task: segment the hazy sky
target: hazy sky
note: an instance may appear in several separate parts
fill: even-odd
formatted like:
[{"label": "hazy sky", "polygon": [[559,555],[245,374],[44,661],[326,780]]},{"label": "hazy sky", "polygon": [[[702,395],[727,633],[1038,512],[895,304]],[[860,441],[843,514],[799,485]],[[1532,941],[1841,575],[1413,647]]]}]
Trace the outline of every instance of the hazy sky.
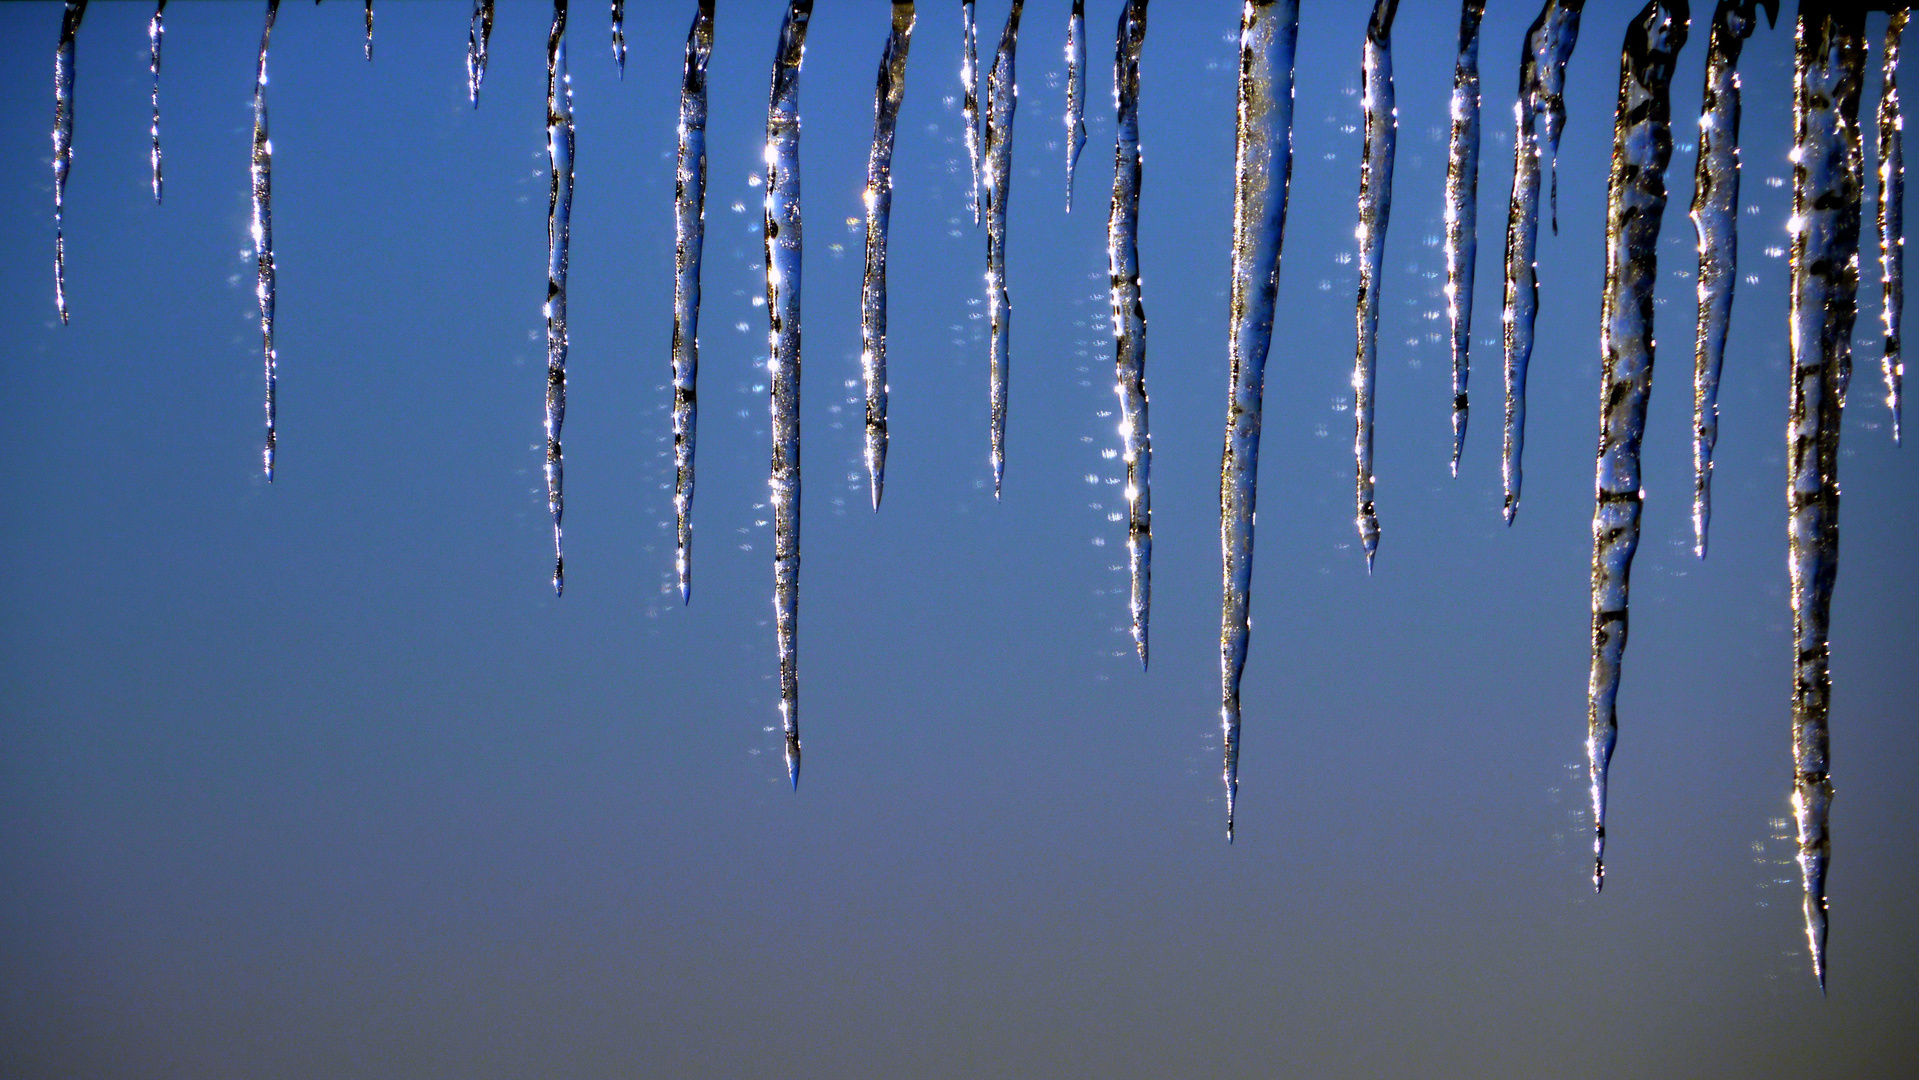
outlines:
[{"label": "hazy sky", "polygon": [[[1641,1077],[1904,1076],[1919,1057],[1919,689],[1918,448],[1894,449],[1878,382],[1878,272],[1869,251],[1843,457],[1842,551],[1834,612],[1832,983],[1822,1002],[1806,962],[1788,816],[1790,659],[1784,485],[1790,18],[1747,46],[1743,264],[1725,373],[1712,557],[1690,554],[1693,138],[1710,5],[1701,2],[1675,81],[1673,186],[1660,251],[1660,353],[1645,454],[1647,500],[1614,766],[1607,893],[1591,895],[1583,751],[1603,207],[1620,44],[1632,4],[1592,2],[1572,63],[1557,236],[1543,230],[1524,505],[1511,529],[1500,519],[1498,288],[1519,40],[1535,5],[1492,0],[1482,40],[1485,117],[1471,430],[1453,480],[1440,221],[1457,4],[1406,0],[1395,31],[1400,131],[1378,388],[1379,561],[1369,580],[1352,521],[1351,394],[1360,53],[1367,4],[1304,4],[1294,183],[1269,384],[1237,844],[1223,843],[1218,724],[1218,474],[1224,405],[1237,5],[1220,0],[1157,3],[1143,53],[1141,241],[1155,460],[1153,669],[1142,674],[1129,642],[1104,236],[1112,157],[1112,0],[1089,3],[1092,109],[1075,213],[1062,213],[1065,0],[1025,6],[1009,249],[1013,360],[1005,499],[989,490],[983,235],[965,211],[958,3],[922,2],[900,120],[892,239],[891,446],[884,511],[867,509],[858,360],[861,195],[887,3],[819,0],[802,82],[806,257],[801,712],[806,777],[795,795],[781,766],[773,633],[759,162],[778,4],[721,0],[713,65],[693,604],[673,591],[668,363],[676,97],[691,0],[633,0],[624,80],[611,62],[605,4],[578,3],[569,37],[578,122],[567,427],[568,593],[552,597],[542,464],[546,7],[502,2],[479,110],[466,102],[466,3],[381,3],[374,63],[362,59],[360,5],[286,3],[270,55],[280,362],[279,478],[265,485],[247,173],[260,4],[171,4],[163,86],[166,204],[149,196],[146,4],[95,3],[80,34],[64,329],[53,310],[50,123],[59,4],[0,4],[0,457],[12,486],[0,523],[0,1073],[17,1077]],[[997,42],[1007,0],[982,0],[981,47]]]}]

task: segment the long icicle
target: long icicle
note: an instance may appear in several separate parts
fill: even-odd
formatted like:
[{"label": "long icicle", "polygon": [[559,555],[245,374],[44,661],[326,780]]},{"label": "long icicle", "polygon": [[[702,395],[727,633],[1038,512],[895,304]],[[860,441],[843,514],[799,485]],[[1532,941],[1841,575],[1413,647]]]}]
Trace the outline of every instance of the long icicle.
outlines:
[{"label": "long icicle", "polygon": [[1138,221],[1142,166],[1139,138],[1140,54],[1146,32],[1148,0],[1128,0],[1118,22],[1115,62],[1116,137],[1114,182],[1108,230],[1108,251],[1122,450],[1127,472],[1125,491],[1128,502],[1128,544],[1132,635],[1143,668],[1147,665],[1152,553],[1150,484],[1151,446],[1145,375],[1147,322],[1143,306],[1138,245]]},{"label": "long icicle", "polygon": [[1737,68],[1744,41],[1756,27],[1755,0],[1720,0],[1712,18],[1706,64],[1693,199],[1690,212],[1697,236],[1698,266],[1698,306],[1694,376],[1694,494],[1692,514],[1696,556],[1705,557],[1710,521],[1713,453],[1718,431],[1718,391],[1736,279],[1738,198],[1740,183],[1741,82]]},{"label": "long icicle", "polygon": [[674,322],[672,335],[673,429],[676,481],[674,501],[677,523],[676,574],[683,603],[690,602],[692,524],[697,413],[698,337],[706,176],[707,68],[713,44],[714,0],[700,0],[688,37],[681,95],[675,199],[675,269]]},{"label": "long icicle", "polygon": [[893,0],[891,29],[885,45],[877,78],[874,137],[869,157],[864,203],[866,210],[866,241],[861,303],[862,366],[866,393],[865,462],[869,474],[873,509],[878,510],[883,492],[885,460],[888,446],[886,353],[887,315],[886,264],[892,189],[891,165],[897,119],[903,99],[905,72],[915,18],[914,0]]},{"label": "long icicle", "polygon": [[1863,182],[1858,110],[1865,63],[1863,15],[1858,4],[1804,0],[1796,24],[1794,86],[1793,215],[1790,221],[1790,342],[1792,379],[1787,437],[1790,578],[1795,658],[1792,700],[1793,796],[1806,932],[1813,970],[1823,992],[1826,983],[1827,871],[1830,849],[1828,816],[1833,793],[1829,770],[1830,608],[1837,567],[1839,494],[1837,467],[1851,335],[1857,312],[1858,256]]},{"label": "long icicle", "polygon": [[797,629],[800,546],[801,474],[800,443],[802,222],[799,162],[799,79],[813,0],[789,0],[773,65],[765,151],[766,179],[764,238],[770,358],[772,452],[770,486],[775,520],[774,593],[782,717],[789,782],[797,789],[801,760],[798,720],[798,674]]},{"label": "long icicle", "polygon": [[1901,347],[1901,325],[1903,302],[1903,196],[1904,192],[1902,123],[1897,84],[1897,68],[1903,32],[1909,19],[1909,9],[1900,5],[1890,15],[1884,43],[1882,92],[1877,112],[1878,171],[1877,214],[1881,261],[1883,346],[1882,365],[1895,445],[1901,442],[1903,361]]},{"label": "long icicle", "polygon": [[1069,20],[1066,50],[1067,73],[1065,125],[1067,129],[1065,210],[1069,214],[1072,209],[1076,165],[1087,139],[1085,125],[1087,46],[1083,0],[1073,0]]},{"label": "long icicle", "polygon": [[[1527,370],[1533,346],[1538,303],[1536,256],[1539,200],[1546,162],[1556,154],[1557,132],[1563,129],[1563,91],[1565,67],[1575,46],[1583,0],[1548,0],[1524,37],[1516,114],[1514,178],[1506,232],[1503,325],[1505,396],[1502,466],[1505,522],[1513,524],[1521,495]],[[1559,120],[1549,141],[1545,128],[1556,110]]]},{"label": "long icicle", "polygon": [[1478,69],[1479,30],[1486,0],[1463,0],[1452,98],[1445,215],[1446,293],[1451,334],[1453,447],[1451,463],[1452,476],[1457,476],[1467,427],[1471,312],[1477,244],[1476,228],[1480,135],[1480,81]]},{"label": "long icicle", "polygon": [[162,201],[163,183],[163,164],[161,142],[159,97],[164,23],[163,19],[166,0],[158,0],[154,14],[149,24],[150,64],[152,79],[151,106],[151,154],[152,188],[156,205]]},{"label": "long icicle", "polygon": [[612,51],[621,80],[624,75],[627,50],[624,27],[625,0],[611,0],[611,35]]},{"label": "long icicle", "polygon": [[1230,383],[1221,476],[1221,535],[1223,590],[1220,646],[1222,707],[1221,712],[1227,841],[1234,836],[1241,718],[1240,682],[1247,659],[1258,458],[1265,365],[1272,338],[1280,259],[1291,174],[1295,60],[1299,0],[1246,0],[1242,10],[1236,134],[1235,196],[1229,349]]},{"label": "long icicle", "polygon": [[494,0],[474,0],[470,24],[467,60],[468,90],[471,104],[477,109],[480,88],[486,72],[488,48],[494,13]]},{"label": "long icicle", "polygon": [[976,227],[981,222],[981,120],[979,100],[979,74],[977,50],[977,25],[975,0],[961,0],[963,23],[962,92],[963,127],[970,163],[970,206]]},{"label": "long icicle", "polygon": [[1375,508],[1375,479],[1373,467],[1373,432],[1380,280],[1390,214],[1397,119],[1391,61],[1391,27],[1399,0],[1376,0],[1363,47],[1364,133],[1359,201],[1360,284],[1356,309],[1357,338],[1353,384],[1355,395],[1356,520],[1369,574],[1372,570],[1381,532]]},{"label": "long icicle", "polygon": [[1616,739],[1616,704],[1627,633],[1630,570],[1639,538],[1643,498],[1640,457],[1654,366],[1654,291],[1657,275],[1657,240],[1667,198],[1665,172],[1671,156],[1670,84],[1677,57],[1688,36],[1687,0],[1651,0],[1627,27],[1622,56],[1608,195],[1606,269],[1601,318],[1602,373],[1591,579],[1591,658],[1587,748],[1594,829],[1594,888],[1603,888],[1608,766]]},{"label": "long icicle", "polygon": [[1018,29],[1024,0],[1013,0],[988,79],[984,137],[984,210],[988,235],[987,285],[991,331],[990,356],[990,452],[995,498],[1000,498],[1005,462],[1005,429],[1010,361],[1010,301],[1006,281],[1006,244],[1007,202],[1010,191],[1013,124],[1017,101],[1015,62]]},{"label": "long icicle", "polygon": [[257,275],[256,294],[261,315],[265,380],[264,408],[266,428],[263,460],[265,479],[271,483],[275,476],[277,355],[274,331],[276,291],[276,271],[272,243],[271,212],[271,177],[272,147],[269,133],[266,95],[268,48],[279,0],[267,0],[265,20],[257,62],[253,104],[254,122],[251,161],[252,233],[256,253]]},{"label": "long icicle", "polygon": [[54,215],[56,230],[55,260],[56,282],[56,306],[63,326],[69,321],[64,278],[64,197],[72,150],[75,71],[75,39],[87,6],[87,0],[67,0],[56,52],[55,75],[56,110],[53,129]]},{"label": "long icicle", "polygon": [[567,0],[556,0],[547,49],[548,92],[547,119],[550,171],[548,289],[544,314],[547,326],[546,451],[545,472],[553,530],[555,557],[553,580],[556,597],[564,591],[564,565],[562,536],[563,494],[563,451],[561,437],[566,401],[566,366],[568,350],[567,307],[566,296],[574,170],[575,131],[564,38],[567,16]]}]

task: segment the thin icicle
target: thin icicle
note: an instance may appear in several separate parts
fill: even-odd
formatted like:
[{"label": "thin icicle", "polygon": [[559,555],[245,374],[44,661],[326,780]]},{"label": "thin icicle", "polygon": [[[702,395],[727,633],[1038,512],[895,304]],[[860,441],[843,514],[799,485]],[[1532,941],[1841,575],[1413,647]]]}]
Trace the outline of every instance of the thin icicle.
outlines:
[{"label": "thin icicle", "polygon": [[164,23],[163,19],[166,0],[158,0],[155,12],[149,24],[150,64],[152,79],[151,106],[151,154],[152,188],[156,205],[162,201],[163,179],[159,97]]},{"label": "thin icicle", "polygon": [[488,47],[494,12],[494,0],[474,0],[469,33],[469,46],[467,56],[467,71],[470,102],[477,109],[479,92],[486,72]]},{"label": "thin icicle", "polygon": [[1454,440],[1451,463],[1452,475],[1457,476],[1468,420],[1468,391],[1471,312],[1476,254],[1476,213],[1480,139],[1480,82],[1478,68],[1479,33],[1485,0],[1463,0],[1450,114],[1451,122],[1446,191],[1445,244],[1453,385],[1452,417]]},{"label": "thin icicle", "polygon": [[252,230],[257,266],[256,294],[261,314],[265,384],[264,406],[266,430],[263,458],[265,478],[271,483],[275,475],[277,354],[274,333],[276,273],[272,244],[271,213],[271,167],[272,147],[269,133],[266,95],[268,48],[279,0],[267,0],[265,20],[257,62],[254,92],[254,127],[251,158]]},{"label": "thin icicle", "polygon": [[1885,38],[1882,93],[1877,113],[1879,171],[1877,200],[1882,282],[1882,322],[1884,330],[1882,367],[1895,444],[1901,442],[1903,364],[1901,346],[1901,324],[1903,301],[1903,197],[1904,191],[1902,125],[1896,75],[1902,35],[1909,18],[1910,10],[1902,6],[1891,12]]},{"label": "thin icicle", "polygon": [[903,98],[906,67],[915,16],[913,0],[893,0],[891,29],[883,52],[877,80],[874,139],[870,153],[864,202],[866,209],[865,265],[861,299],[862,364],[866,394],[865,460],[869,475],[873,508],[877,511],[882,498],[888,437],[887,419],[888,389],[886,370],[887,297],[886,288],[887,243],[892,192],[891,166],[897,118]]},{"label": "thin icicle", "polygon": [[1792,729],[1794,761],[1793,804],[1804,893],[1803,910],[1813,970],[1823,991],[1826,979],[1828,816],[1833,793],[1829,770],[1828,723],[1831,691],[1829,625],[1839,541],[1839,444],[1851,336],[1857,312],[1858,257],[1863,179],[1858,110],[1865,65],[1863,18],[1860,5],[1805,0],[1795,29],[1793,214],[1789,224],[1792,382],[1787,437],[1790,576],[1795,650]]},{"label": "thin icicle", "polygon": [[1674,65],[1688,35],[1686,0],[1651,0],[1628,26],[1623,49],[1608,195],[1607,256],[1601,323],[1602,375],[1591,581],[1592,640],[1587,747],[1594,828],[1594,887],[1603,888],[1607,771],[1616,738],[1616,704],[1627,633],[1629,580],[1643,506],[1640,455],[1654,366],[1654,295],[1658,235],[1667,199],[1665,172],[1671,156],[1670,86]]},{"label": "thin icicle", "polygon": [[1506,399],[1503,444],[1504,517],[1508,525],[1514,521],[1521,493],[1527,369],[1533,346],[1538,300],[1536,253],[1539,200],[1545,163],[1556,160],[1556,149],[1565,114],[1563,95],[1565,67],[1575,46],[1583,0],[1548,0],[1524,37],[1516,112],[1515,170],[1506,237],[1503,324],[1504,365]]},{"label": "thin icicle", "polygon": [[688,37],[681,95],[675,202],[676,237],[674,319],[672,339],[673,427],[676,482],[674,502],[677,521],[676,574],[683,603],[690,602],[691,554],[697,408],[698,338],[706,174],[707,68],[713,44],[714,0],[700,0]]},{"label": "thin icicle", "polygon": [[1065,209],[1068,214],[1072,209],[1076,163],[1087,140],[1085,122],[1087,50],[1084,10],[1084,0],[1073,0],[1069,21],[1066,49],[1067,75],[1065,124],[1067,129]]},{"label": "thin icicle", "polygon": [[624,30],[624,20],[625,0],[611,0],[611,19],[612,51],[621,78],[623,79],[627,52]]},{"label": "thin icicle", "polygon": [[964,47],[961,70],[963,93],[962,105],[965,137],[970,163],[970,206],[976,227],[981,222],[981,120],[978,91],[979,81],[975,0],[962,0],[963,34]]},{"label": "thin icicle", "polygon": [[370,63],[373,59],[374,31],[374,0],[365,0],[365,58]]},{"label": "thin icicle", "polygon": [[1272,337],[1281,250],[1290,182],[1298,0],[1245,0],[1242,11],[1238,91],[1229,358],[1230,382],[1221,477],[1221,535],[1223,586],[1221,637],[1222,739],[1227,841],[1234,837],[1241,713],[1240,685],[1247,655],[1258,458],[1265,365]]},{"label": "thin icicle", "polygon": [[770,486],[775,519],[774,594],[781,699],[780,706],[789,779],[796,789],[802,757],[798,724],[798,677],[797,628],[800,557],[801,468],[800,439],[802,234],[799,141],[799,79],[813,0],[789,0],[774,58],[765,152],[766,178],[764,240],[769,328],[772,452]]},{"label": "thin icicle", "polygon": [[[1690,213],[1697,235],[1698,267],[1698,306],[1694,377],[1694,496],[1692,513],[1696,556],[1705,557],[1710,520],[1713,453],[1718,431],[1718,391],[1736,279],[1738,198],[1740,182],[1741,81],[1737,68],[1744,41],[1756,27],[1755,0],[1719,0],[1712,20],[1706,64],[1693,199]],[[1777,0],[1765,0],[1776,14]]]},{"label": "thin icicle", "polygon": [[1013,0],[992,68],[987,77],[987,98],[984,131],[984,207],[988,236],[988,267],[986,276],[991,330],[990,359],[991,462],[996,500],[1000,496],[1005,462],[1004,442],[1010,360],[1010,299],[1006,283],[1006,243],[1007,201],[1010,191],[1013,124],[1017,100],[1015,53],[1023,0]]},{"label": "thin icicle", "polygon": [[56,281],[56,305],[63,326],[69,319],[64,283],[64,193],[71,162],[75,72],[75,39],[87,6],[87,0],[67,0],[56,54],[55,77],[56,111],[52,136],[56,238],[55,259]]},{"label": "thin icicle", "polygon": [[1128,0],[1119,17],[1115,62],[1116,139],[1115,173],[1108,232],[1108,251],[1122,450],[1127,472],[1125,492],[1129,504],[1128,541],[1132,635],[1143,667],[1147,664],[1152,552],[1150,485],[1151,447],[1145,375],[1147,323],[1143,306],[1137,237],[1142,164],[1139,143],[1140,52],[1146,32],[1147,0]]},{"label": "thin icicle", "polygon": [[555,552],[553,583],[557,596],[564,590],[564,565],[561,521],[563,510],[563,453],[561,436],[565,407],[568,342],[566,293],[574,170],[575,131],[564,38],[567,15],[567,0],[555,0],[547,50],[548,85],[547,112],[550,172],[548,290],[544,314],[547,326],[546,455],[545,471],[553,529]]},{"label": "thin icicle", "polygon": [[1364,134],[1359,201],[1360,284],[1356,309],[1357,339],[1353,385],[1355,397],[1356,520],[1370,574],[1381,534],[1375,507],[1375,478],[1373,468],[1373,432],[1380,280],[1390,214],[1397,119],[1391,61],[1391,27],[1399,0],[1376,0],[1363,48]]}]

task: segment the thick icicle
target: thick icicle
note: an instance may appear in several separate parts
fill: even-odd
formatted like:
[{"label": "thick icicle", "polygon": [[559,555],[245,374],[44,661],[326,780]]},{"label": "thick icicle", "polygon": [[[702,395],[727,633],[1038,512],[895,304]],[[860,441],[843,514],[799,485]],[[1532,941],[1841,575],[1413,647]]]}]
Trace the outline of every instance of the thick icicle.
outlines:
[{"label": "thick icicle", "polygon": [[689,33],[681,94],[675,201],[676,238],[674,316],[672,339],[673,428],[676,481],[674,502],[677,521],[676,574],[683,603],[690,601],[691,553],[697,411],[698,335],[706,174],[707,68],[713,44],[714,0],[701,0]]},{"label": "thick icicle", "polygon": [[158,0],[155,12],[149,24],[150,64],[152,79],[151,106],[152,111],[151,128],[151,152],[152,188],[156,204],[162,202],[163,180],[159,95],[164,24],[163,18],[166,0]]},{"label": "thick icicle", "polygon": [[374,0],[365,0],[364,8],[365,14],[365,58],[370,63],[373,58],[374,30]]},{"label": "thick icicle", "polygon": [[1479,33],[1485,0],[1463,0],[1452,98],[1445,215],[1446,292],[1451,333],[1453,388],[1452,418],[1454,439],[1451,466],[1453,476],[1457,476],[1468,420],[1468,391],[1471,311],[1476,253],[1477,186],[1480,140],[1480,82],[1478,68]]},{"label": "thick icicle", "polygon": [[563,511],[563,453],[561,437],[565,406],[568,341],[566,293],[574,170],[575,132],[564,39],[568,0],[555,0],[547,50],[548,85],[547,114],[550,171],[548,293],[544,312],[547,326],[546,455],[545,469],[555,548],[553,584],[557,596],[564,590],[564,566],[561,522]]},{"label": "thick icicle", "polygon": [[[1709,527],[1712,457],[1718,429],[1718,389],[1736,279],[1738,198],[1740,182],[1739,132],[1741,113],[1741,85],[1737,68],[1744,41],[1756,26],[1755,0],[1719,0],[1712,19],[1706,65],[1693,200],[1690,213],[1698,238],[1698,307],[1694,377],[1694,497],[1692,510],[1696,556],[1705,557]],[[1775,12],[1777,0],[1764,0]]]},{"label": "thick icicle", "polygon": [[1125,492],[1128,502],[1128,549],[1131,586],[1130,609],[1133,638],[1143,667],[1147,664],[1152,552],[1150,486],[1151,448],[1145,375],[1147,323],[1143,306],[1137,237],[1142,164],[1139,143],[1140,52],[1146,32],[1147,0],[1128,0],[1119,17],[1115,63],[1116,132],[1115,173],[1108,232],[1108,251],[1122,450],[1127,472]]},{"label": "thick icicle", "polygon": [[1069,21],[1066,49],[1067,75],[1065,124],[1067,129],[1065,209],[1069,214],[1072,208],[1076,164],[1087,139],[1085,121],[1087,50],[1084,10],[1084,0],[1073,0]]},{"label": "thick icicle", "polygon": [[1601,323],[1602,376],[1591,577],[1592,643],[1587,747],[1594,828],[1594,887],[1603,888],[1607,771],[1616,737],[1616,701],[1627,634],[1629,581],[1643,504],[1640,457],[1654,365],[1654,295],[1658,235],[1667,199],[1665,171],[1671,157],[1670,84],[1676,59],[1688,36],[1687,0],[1651,0],[1628,26],[1623,49],[1609,188],[1606,240],[1607,257]]},{"label": "thick icicle", "polygon": [[1265,363],[1271,343],[1282,241],[1290,182],[1298,0],[1246,0],[1241,13],[1229,351],[1230,382],[1221,477],[1222,619],[1220,636],[1223,756],[1227,840],[1233,839],[1241,720],[1240,685],[1248,650],[1257,473]]},{"label": "thick icicle", "polygon": [[1359,201],[1360,282],[1356,311],[1357,339],[1353,386],[1355,393],[1356,520],[1370,574],[1377,550],[1380,530],[1375,508],[1375,478],[1373,470],[1373,429],[1380,281],[1390,210],[1397,119],[1391,61],[1391,27],[1399,0],[1376,0],[1363,48],[1364,134]]},{"label": "thick icicle", "polygon": [[1506,397],[1502,463],[1505,520],[1510,526],[1516,514],[1521,493],[1527,369],[1533,346],[1538,300],[1536,253],[1539,200],[1545,162],[1556,159],[1556,149],[1565,114],[1563,95],[1565,67],[1575,46],[1583,0],[1548,0],[1524,37],[1516,112],[1515,169],[1506,236],[1503,323],[1504,368]]},{"label": "thick icicle", "polygon": [[488,47],[494,12],[494,0],[474,0],[469,33],[469,46],[467,56],[467,71],[470,102],[477,109],[479,91],[486,72]]},{"label": "thick icicle", "polygon": [[1902,5],[1891,12],[1884,44],[1882,92],[1877,113],[1879,171],[1877,200],[1882,282],[1882,322],[1884,330],[1882,368],[1892,420],[1894,443],[1901,442],[1903,361],[1901,347],[1901,324],[1903,301],[1903,195],[1904,191],[1902,125],[1896,75],[1902,36],[1909,18],[1910,10]]},{"label": "thick icicle", "polygon": [[888,445],[886,353],[887,313],[886,272],[888,231],[892,196],[891,164],[898,113],[903,99],[905,71],[915,17],[914,0],[893,0],[891,30],[885,45],[877,79],[874,138],[870,153],[864,202],[866,209],[866,238],[862,301],[862,365],[866,394],[865,456],[874,510],[878,510],[883,492],[885,459]]},{"label": "thick icicle", "polygon": [[257,64],[253,106],[254,124],[251,161],[252,235],[255,246],[257,273],[256,293],[261,315],[265,380],[264,404],[266,431],[263,458],[265,477],[269,483],[274,479],[276,447],[276,406],[277,354],[274,338],[276,272],[272,244],[271,213],[271,145],[266,97],[268,47],[280,0],[268,0]]},{"label": "thick icicle", "polygon": [[56,283],[56,305],[63,326],[68,322],[69,315],[64,286],[64,192],[71,161],[75,71],[75,40],[88,0],[67,0],[56,52],[55,77],[56,112],[52,136],[54,153],[53,160],[56,238],[55,259]]},{"label": "thick icicle", "polygon": [[1829,625],[1839,541],[1839,445],[1851,336],[1857,312],[1858,262],[1863,170],[1857,114],[1866,59],[1860,5],[1806,0],[1799,10],[1795,43],[1793,214],[1788,226],[1791,246],[1790,339],[1792,379],[1787,437],[1790,578],[1795,658],[1792,701],[1793,793],[1806,930],[1813,970],[1823,991],[1826,979],[1828,816],[1833,793],[1829,772],[1828,722],[1831,691]]},{"label": "thick icicle", "polygon": [[1010,360],[1010,300],[1006,283],[1006,243],[1007,201],[1010,190],[1013,123],[1017,100],[1015,53],[1023,0],[1013,0],[992,67],[987,76],[987,97],[984,130],[984,207],[988,236],[988,267],[986,275],[991,329],[990,357],[991,361],[990,388],[991,462],[996,500],[1000,495],[1005,461],[1004,440]]},{"label": "thick icicle", "polygon": [[797,635],[801,492],[800,426],[802,237],[799,141],[799,79],[813,0],[789,0],[774,60],[767,128],[764,239],[769,327],[772,453],[770,487],[775,520],[774,593],[782,717],[789,779],[796,789],[802,756],[798,730],[798,668]]},{"label": "thick icicle", "polygon": [[978,93],[979,81],[977,50],[977,26],[975,0],[962,0],[963,32],[964,47],[961,70],[963,94],[962,105],[965,137],[970,163],[970,206],[976,227],[981,221],[981,122]]},{"label": "thick icicle", "polygon": [[623,79],[627,49],[624,31],[624,20],[625,0],[611,0],[611,31],[612,51],[621,78]]}]

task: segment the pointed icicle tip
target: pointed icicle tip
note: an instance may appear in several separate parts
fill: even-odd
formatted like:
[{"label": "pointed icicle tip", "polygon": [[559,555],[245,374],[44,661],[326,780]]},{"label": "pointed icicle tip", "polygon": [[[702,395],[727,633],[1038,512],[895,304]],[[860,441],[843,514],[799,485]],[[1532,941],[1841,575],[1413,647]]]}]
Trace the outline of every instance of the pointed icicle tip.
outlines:
[{"label": "pointed icicle tip", "polygon": [[883,489],[883,482],[878,477],[874,477],[871,487],[871,499],[873,511],[877,513],[881,505]]},{"label": "pointed icicle tip", "polygon": [[801,759],[801,751],[796,737],[789,736],[787,744],[786,761],[792,791],[797,792],[800,777]]},{"label": "pointed icicle tip", "polygon": [[1595,858],[1593,877],[1594,890],[1596,895],[1602,893],[1605,878],[1604,863],[1602,858]]},{"label": "pointed icicle tip", "polygon": [[1513,498],[1509,497],[1506,501],[1503,508],[1504,523],[1510,527],[1514,522],[1516,516],[1517,504],[1517,500]]},{"label": "pointed icicle tip", "polygon": [[1366,567],[1369,578],[1373,575],[1374,563],[1376,555],[1376,550],[1367,550],[1365,554],[1366,562]]}]

